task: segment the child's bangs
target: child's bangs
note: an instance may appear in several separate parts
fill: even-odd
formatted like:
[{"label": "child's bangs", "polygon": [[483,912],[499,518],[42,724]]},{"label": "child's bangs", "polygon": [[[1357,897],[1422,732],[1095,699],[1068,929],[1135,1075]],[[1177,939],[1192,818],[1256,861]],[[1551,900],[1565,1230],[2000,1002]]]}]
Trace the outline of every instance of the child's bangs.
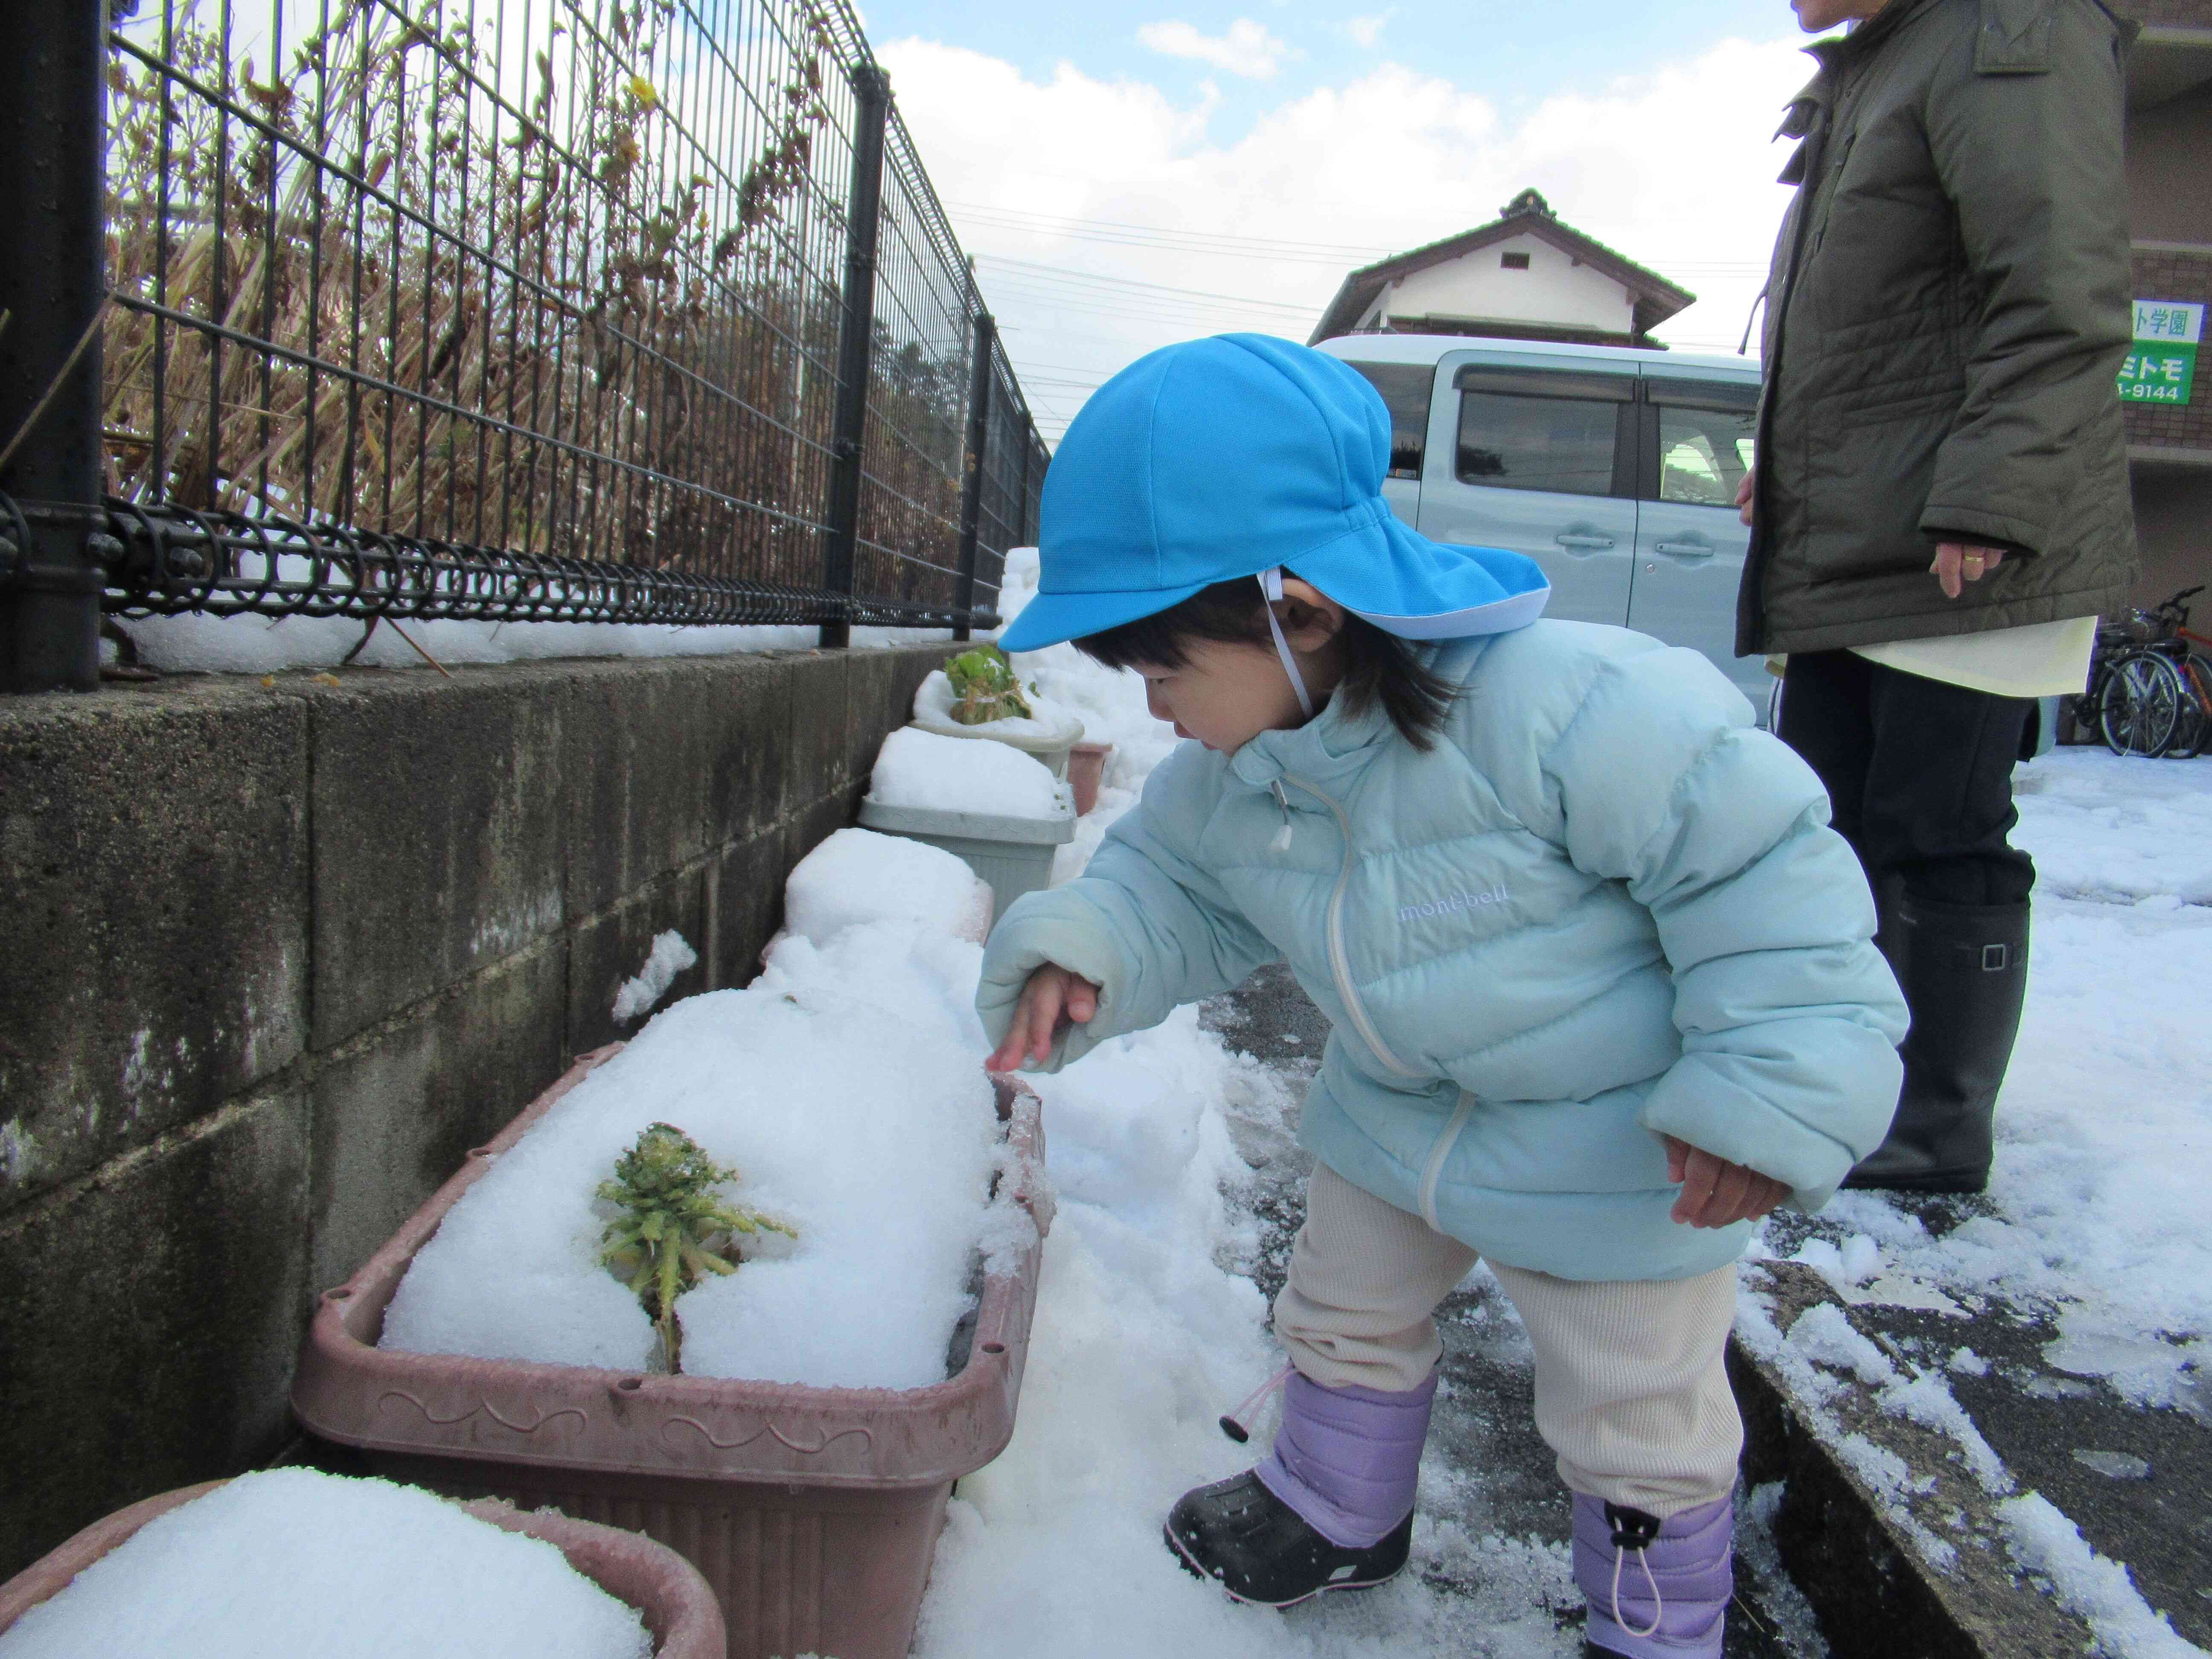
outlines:
[{"label": "child's bangs", "polygon": [[1109,668],[1130,669],[1148,666],[1174,670],[1188,665],[1188,644],[1194,640],[1248,643],[1265,633],[1258,584],[1249,578],[1215,584],[1170,608],[1071,641],[1082,653]]}]

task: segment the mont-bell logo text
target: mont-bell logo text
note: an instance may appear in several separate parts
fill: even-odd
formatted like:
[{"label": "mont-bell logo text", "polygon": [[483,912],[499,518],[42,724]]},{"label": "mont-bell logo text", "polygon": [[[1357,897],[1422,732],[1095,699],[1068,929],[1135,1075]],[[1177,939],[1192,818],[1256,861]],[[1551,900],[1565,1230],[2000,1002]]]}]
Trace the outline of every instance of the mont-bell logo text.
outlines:
[{"label": "mont-bell logo text", "polygon": [[1401,922],[1505,904],[1509,900],[1503,883],[1479,891],[1460,890],[1437,899],[1401,906],[1397,914]]}]

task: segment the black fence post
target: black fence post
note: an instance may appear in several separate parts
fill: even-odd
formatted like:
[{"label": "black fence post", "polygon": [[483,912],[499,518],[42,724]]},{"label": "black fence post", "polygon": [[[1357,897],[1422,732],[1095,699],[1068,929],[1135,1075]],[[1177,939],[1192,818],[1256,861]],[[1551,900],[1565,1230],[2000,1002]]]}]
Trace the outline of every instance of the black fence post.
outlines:
[{"label": "black fence post", "polygon": [[958,617],[954,626],[954,639],[963,642],[971,637],[970,617],[975,602],[981,497],[989,438],[989,414],[995,391],[994,364],[996,322],[989,312],[979,309],[972,322],[972,359],[960,524],[955,605]]},{"label": "black fence post", "polygon": [[1037,441],[1033,420],[1024,419],[1020,441],[1021,462],[1019,478],[1019,504],[1020,532],[1018,539],[1021,545],[1034,545],[1036,534],[1036,526],[1031,507],[1030,470]]},{"label": "black fence post", "polygon": [[[851,71],[857,102],[838,356],[838,385],[832,437],[832,462],[823,564],[823,585],[830,592],[849,598],[854,591],[857,536],[867,398],[872,371],[874,300],[883,163],[890,92],[887,76],[872,64],[861,64]],[[850,619],[842,618],[821,627],[820,644],[826,648],[849,645]]]},{"label": "black fence post", "polygon": [[0,528],[0,691],[96,689],[106,517],[101,503],[100,410],[101,355],[97,325],[104,307],[104,192],[105,0],[46,0],[45,3],[0,3],[0,203],[9,246],[0,269],[0,489],[20,506],[23,519]]}]

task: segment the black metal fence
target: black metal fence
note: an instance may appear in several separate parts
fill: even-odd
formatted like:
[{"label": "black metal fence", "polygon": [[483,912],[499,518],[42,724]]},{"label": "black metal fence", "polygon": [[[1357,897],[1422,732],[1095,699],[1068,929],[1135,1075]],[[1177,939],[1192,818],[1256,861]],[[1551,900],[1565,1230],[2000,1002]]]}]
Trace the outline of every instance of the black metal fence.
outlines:
[{"label": "black metal fence", "polygon": [[0,270],[0,678],[13,690],[90,683],[97,611],[696,623],[813,623],[839,645],[852,624],[990,627],[1006,547],[1032,539],[1045,453],[964,258],[847,0],[139,0],[0,8],[0,220],[15,240]]}]

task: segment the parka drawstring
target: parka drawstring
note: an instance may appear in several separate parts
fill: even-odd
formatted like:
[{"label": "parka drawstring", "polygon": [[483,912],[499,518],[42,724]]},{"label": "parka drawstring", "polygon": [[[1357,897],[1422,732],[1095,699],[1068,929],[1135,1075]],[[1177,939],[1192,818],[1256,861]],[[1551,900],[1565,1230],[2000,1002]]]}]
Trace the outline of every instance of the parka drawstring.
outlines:
[{"label": "parka drawstring", "polygon": [[1269,852],[1279,855],[1288,852],[1291,848],[1293,830],[1292,820],[1287,805],[1287,797],[1281,781],[1277,781],[1271,786],[1282,815],[1282,824],[1269,843]]}]

